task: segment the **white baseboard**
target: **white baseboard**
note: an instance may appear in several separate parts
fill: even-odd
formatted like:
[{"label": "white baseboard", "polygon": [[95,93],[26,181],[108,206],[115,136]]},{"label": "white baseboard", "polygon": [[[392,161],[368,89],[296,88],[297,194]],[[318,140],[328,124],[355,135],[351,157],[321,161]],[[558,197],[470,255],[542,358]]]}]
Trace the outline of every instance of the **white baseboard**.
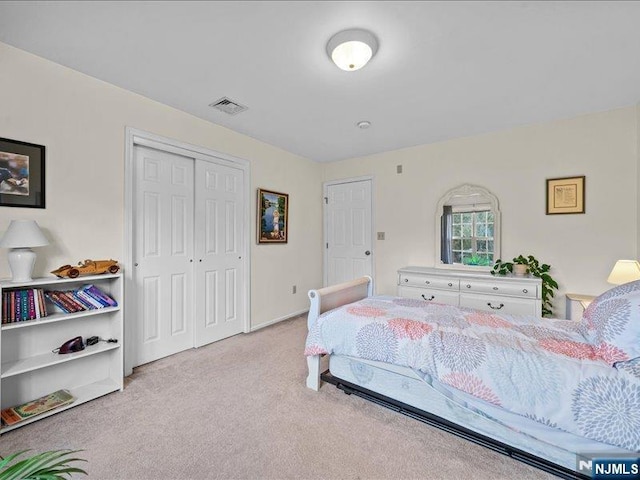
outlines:
[{"label": "white baseboard", "polygon": [[252,332],[274,324],[303,314],[308,313],[308,308],[300,311],[291,313],[286,315],[261,324],[256,326],[252,326],[250,330]]}]

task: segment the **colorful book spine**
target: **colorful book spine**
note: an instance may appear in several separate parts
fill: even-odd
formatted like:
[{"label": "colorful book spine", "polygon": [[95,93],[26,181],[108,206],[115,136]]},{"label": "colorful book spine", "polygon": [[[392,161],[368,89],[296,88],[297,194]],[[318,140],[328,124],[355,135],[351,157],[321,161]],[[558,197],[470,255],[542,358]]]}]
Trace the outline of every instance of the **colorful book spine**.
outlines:
[{"label": "colorful book spine", "polygon": [[48,298],[65,313],[73,313],[81,310],[77,306],[70,302],[68,298],[59,291],[49,291],[48,294]]},{"label": "colorful book spine", "polygon": [[100,308],[103,306],[101,305],[96,305],[96,303],[91,299],[86,297],[82,291],[78,290],[73,292],[73,294],[78,301],[83,304],[86,308],[90,310],[93,309]]},{"label": "colorful book spine", "polygon": [[42,289],[38,289],[38,295],[40,299],[40,303],[41,317],[46,317],[48,314],[45,301],[44,290]]},{"label": "colorful book spine", "polygon": [[105,306],[113,306],[113,307],[117,306],[117,302],[111,297],[93,285],[86,285],[81,289],[90,295],[95,298]]},{"label": "colorful book spine", "polygon": [[20,296],[19,291],[14,291],[15,316],[14,322],[15,321],[19,321],[22,317],[22,304]]},{"label": "colorful book spine", "polygon": [[65,302],[69,307],[69,309],[76,312],[85,310],[85,307],[74,299],[72,293],[65,291],[58,291],[61,301]]},{"label": "colorful book spine", "polygon": [[35,302],[34,289],[30,289],[26,291],[27,296],[28,314],[28,318],[26,319],[35,319],[37,318],[35,306]]},{"label": "colorful book spine", "polygon": [[3,291],[2,302],[2,322],[0,323],[4,324],[9,322],[9,292],[5,291],[4,293]]},{"label": "colorful book spine", "polygon": [[67,309],[65,305],[59,301],[57,297],[53,291],[46,291],[45,294],[45,298],[65,313],[72,313],[67,310]]},{"label": "colorful book spine", "polygon": [[85,306],[76,299],[73,293],[73,291],[61,291],[60,294],[72,305],[76,308],[76,311],[82,311],[87,309]]}]

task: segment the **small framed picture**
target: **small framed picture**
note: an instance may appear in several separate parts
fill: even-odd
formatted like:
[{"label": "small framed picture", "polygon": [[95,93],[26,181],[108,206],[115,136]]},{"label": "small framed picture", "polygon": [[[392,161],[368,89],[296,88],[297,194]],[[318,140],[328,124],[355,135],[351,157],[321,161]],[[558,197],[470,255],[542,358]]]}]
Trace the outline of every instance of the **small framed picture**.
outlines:
[{"label": "small framed picture", "polygon": [[259,244],[280,243],[287,243],[288,239],[288,194],[281,193],[262,189],[258,189],[257,214],[257,240]]},{"label": "small framed picture", "polygon": [[546,215],[557,214],[585,214],[585,176],[570,177],[547,179],[547,188]]},{"label": "small framed picture", "polygon": [[0,206],[36,208],[45,208],[45,146],[15,140],[0,138]]}]

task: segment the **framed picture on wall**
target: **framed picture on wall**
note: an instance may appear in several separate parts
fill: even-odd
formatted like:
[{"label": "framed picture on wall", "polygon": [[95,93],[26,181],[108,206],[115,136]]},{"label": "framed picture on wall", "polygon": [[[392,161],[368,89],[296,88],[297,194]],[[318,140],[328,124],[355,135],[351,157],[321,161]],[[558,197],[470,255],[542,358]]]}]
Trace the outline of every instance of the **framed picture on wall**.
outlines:
[{"label": "framed picture on wall", "polygon": [[281,193],[262,189],[258,189],[257,210],[257,239],[259,244],[280,243],[287,243],[288,239],[288,194]]},{"label": "framed picture on wall", "polygon": [[45,208],[45,146],[4,138],[0,138],[0,206],[36,208]]},{"label": "framed picture on wall", "polygon": [[546,215],[555,214],[585,214],[585,176],[570,177],[547,179],[547,188]]}]

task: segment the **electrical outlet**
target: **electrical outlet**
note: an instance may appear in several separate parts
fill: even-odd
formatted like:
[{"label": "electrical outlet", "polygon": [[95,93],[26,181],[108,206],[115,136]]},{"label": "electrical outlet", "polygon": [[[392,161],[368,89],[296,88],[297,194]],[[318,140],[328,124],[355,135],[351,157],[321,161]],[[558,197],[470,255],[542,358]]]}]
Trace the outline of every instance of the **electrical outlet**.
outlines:
[{"label": "electrical outlet", "polygon": [[385,232],[377,232],[377,240],[385,240]]},{"label": "electrical outlet", "polygon": [[397,174],[402,174],[403,172],[403,166],[401,165],[397,165]]},{"label": "electrical outlet", "polygon": [[296,294],[297,292],[297,287],[295,284],[292,288],[292,294]]}]

